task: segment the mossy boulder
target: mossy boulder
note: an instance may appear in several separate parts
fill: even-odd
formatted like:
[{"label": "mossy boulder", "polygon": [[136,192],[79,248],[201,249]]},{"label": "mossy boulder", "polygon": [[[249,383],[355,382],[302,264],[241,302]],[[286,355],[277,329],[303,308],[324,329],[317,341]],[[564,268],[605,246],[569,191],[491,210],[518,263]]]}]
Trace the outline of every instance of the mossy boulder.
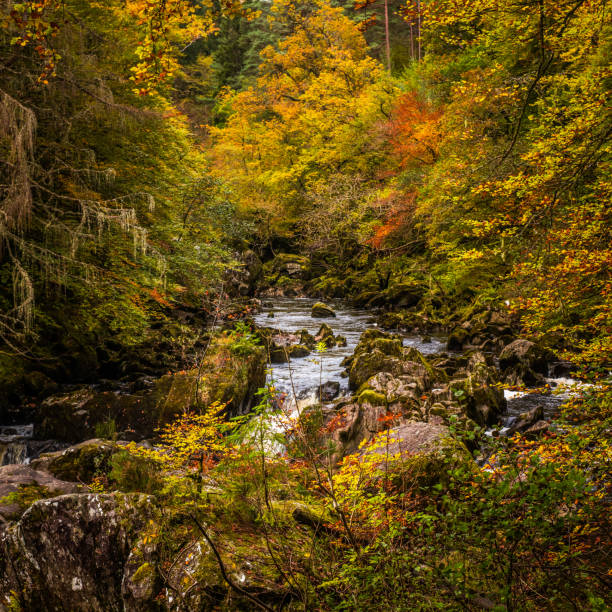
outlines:
[{"label": "mossy boulder", "polygon": [[418,402],[419,397],[425,390],[421,384],[421,379],[410,376],[401,376],[397,377],[390,373],[386,372],[379,372],[364,383],[358,392],[359,397],[367,390],[383,397],[385,404],[393,407],[394,411],[412,409]]},{"label": "mossy boulder", "polygon": [[289,353],[291,358],[300,358],[309,355],[311,351],[308,347],[304,345],[298,344],[299,345],[294,345],[290,347],[290,351]]},{"label": "mossy boulder", "polygon": [[402,339],[383,337],[379,337],[371,340],[368,344],[368,350],[378,350],[384,354],[396,357],[401,358],[403,353]]},{"label": "mossy boulder", "polygon": [[349,372],[349,384],[351,389],[357,389],[369,379],[373,376],[380,372],[386,372],[398,377],[410,377],[418,381],[419,385],[422,389],[426,389],[430,387],[431,383],[431,379],[426,366],[420,361],[405,360],[400,357],[396,357],[388,355],[377,349],[367,353],[361,353],[353,359]]},{"label": "mossy boulder", "polygon": [[321,302],[317,302],[312,306],[311,313],[312,318],[331,318],[336,317],[335,311],[329,306]]},{"label": "mossy boulder", "polygon": [[316,343],[316,338],[305,329],[301,329],[299,332],[299,344],[306,346],[310,349],[313,350]]},{"label": "mossy boulder", "polygon": [[387,399],[385,395],[374,390],[370,388],[366,388],[359,393],[357,397],[357,401],[360,405],[367,404],[374,406],[387,406]]},{"label": "mossy boulder", "polygon": [[315,342],[323,342],[328,348],[332,347],[336,345],[336,340],[334,336],[332,328],[327,324],[323,323],[314,337]]},{"label": "mossy boulder", "polygon": [[107,474],[110,470],[110,460],[113,454],[120,451],[120,447],[115,443],[98,439],[91,439],[57,452],[42,454],[39,458],[32,460],[31,465],[34,469],[46,471],[60,479],[68,481],[88,483],[97,475]]},{"label": "mossy boulder", "polygon": [[466,329],[462,327],[456,327],[449,335],[447,341],[447,349],[451,351],[461,351],[468,342],[470,337],[470,332]]},{"label": "mossy boulder", "polygon": [[309,280],[311,272],[311,265],[310,260],[306,257],[295,254],[280,253],[273,259],[265,263],[263,267],[264,274],[269,275],[285,276],[291,278],[297,278],[303,280]]},{"label": "mossy boulder", "polygon": [[35,426],[35,437],[39,439],[54,439],[71,443],[94,437],[97,426],[113,421],[116,431],[130,432],[137,440],[153,436],[157,428],[173,420],[178,414],[217,402],[227,405],[227,413],[232,416],[247,413],[253,405],[256,391],[265,385],[266,353],[265,347],[253,345],[247,352],[235,353],[232,336],[222,334],[213,340],[198,371],[194,369],[165,375],[157,379],[152,386],[129,394],[110,391],[100,391],[87,387],[49,397],[38,407]]},{"label": "mossy boulder", "polygon": [[503,391],[499,384],[496,369],[482,362],[476,362],[471,365],[465,378],[451,380],[448,386],[449,394],[448,399],[458,402],[464,409],[467,416],[482,426],[495,424],[506,409],[506,402]]},{"label": "mossy boulder", "polygon": [[344,298],[347,293],[347,287],[344,280],[333,277],[322,276],[314,281],[311,286],[314,295],[319,295],[325,298]]},{"label": "mossy boulder", "polygon": [[380,372],[387,372],[396,377],[411,377],[418,380],[419,387],[423,390],[429,388],[432,380],[436,378],[436,372],[423,356],[417,349],[402,346],[402,340],[400,336],[390,334],[374,329],[368,329],[363,333],[352,357],[347,364],[349,375],[349,384],[351,389],[357,389],[369,379]]},{"label": "mossy boulder", "polygon": [[408,281],[393,285],[386,290],[385,296],[385,300],[395,308],[410,308],[415,306],[422,300],[428,289],[425,285],[416,281]]},{"label": "mossy boulder", "polygon": [[271,511],[276,519],[282,521],[289,518],[297,523],[313,528],[314,530],[325,529],[326,526],[337,521],[337,518],[328,508],[322,504],[311,501],[308,502],[300,500],[288,499],[286,500],[274,500],[271,505]]},{"label": "mossy boulder", "polygon": [[447,482],[452,469],[461,464],[471,470],[476,467],[466,447],[459,441],[452,437],[447,426],[417,421],[411,421],[399,425],[378,436],[370,445],[366,445],[360,452],[362,462],[371,466],[371,471],[377,471],[386,477],[390,477],[395,481],[404,481],[412,484],[417,483],[423,488]]}]

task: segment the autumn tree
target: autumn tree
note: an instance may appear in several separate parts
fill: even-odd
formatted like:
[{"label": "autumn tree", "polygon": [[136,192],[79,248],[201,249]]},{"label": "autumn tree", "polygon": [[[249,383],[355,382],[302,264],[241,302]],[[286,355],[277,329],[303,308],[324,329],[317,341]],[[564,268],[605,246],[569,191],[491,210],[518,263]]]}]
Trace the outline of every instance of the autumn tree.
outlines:
[{"label": "autumn tree", "polygon": [[[257,86],[238,93],[229,92],[225,101],[231,113],[225,127],[213,130],[215,145],[213,153],[221,173],[227,174],[228,164],[235,173],[233,183],[244,202],[264,208],[279,204],[289,213],[288,222],[300,211],[309,208],[307,193],[327,178],[337,173],[370,175],[378,153],[371,146],[368,134],[371,127],[385,112],[392,86],[385,85],[380,64],[368,56],[365,41],[357,28],[340,10],[320,1],[306,9],[298,2],[279,2],[274,5],[272,20],[291,25],[291,32],[274,47],[268,47],[262,53],[262,63]],[[271,212],[279,221],[282,214]]]}]

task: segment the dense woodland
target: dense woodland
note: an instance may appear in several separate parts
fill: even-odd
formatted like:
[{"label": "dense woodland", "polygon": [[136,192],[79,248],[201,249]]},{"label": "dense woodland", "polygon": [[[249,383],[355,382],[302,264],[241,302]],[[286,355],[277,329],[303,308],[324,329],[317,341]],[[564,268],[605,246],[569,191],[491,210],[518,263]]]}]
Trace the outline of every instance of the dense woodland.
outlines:
[{"label": "dense woodland", "polygon": [[[612,369],[612,7],[604,0],[362,0],[0,0],[0,424],[34,423],[41,437],[75,444],[93,437],[106,440],[81,466],[51,470],[54,479],[77,483],[67,517],[87,533],[85,499],[96,495],[107,516],[121,515],[136,531],[107,545],[127,550],[118,594],[108,576],[92,587],[57,567],[28,575],[28,556],[6,534],[0,537],[0,610],[120,609],[415,610],[605,610],[612,606],[610,556]],[[355,411],[374,415],[367,439],[347,441],[348,404],[310,407],[289,419],[264,373],[273,331],[256,327],[250,317],[266,301],[296,294],[371,310],[383,332],[365,332],[347,366]],[[545,375],[531,372],[540,363],[565,363],[576,385],[543,435],[484,436],[502,414],[503,387],[543,389]],[[41,530],[46,498],[61,485],[23,485],[8,497],[27,511],[19,523],[1,516],[0,529]],[[398,345],[397,330],[445,334],[463,357],[426,359]],[[445,432],[435,451],[398,453],[392,434],[417,421]],[[126,408],[107,394],[77,405],[48,400],[101,383],[118,380],[139,397]],[[412,364],[411,400],[393,401],[371,381],[385,371],[407,386],[407,363]],[[521,340],[537,357],[511,371],[505,347]],[[336,345],[327,335],[298,339],[315,357]],[[152,399],[137,386],[144,375],[157,380]],[[88,422],[74,434],[77,410],[89,410]],[[281,438],[283,452],[270,452],[270,437]],[[263,424],[274,418],[282,421],[272,435]]]}]

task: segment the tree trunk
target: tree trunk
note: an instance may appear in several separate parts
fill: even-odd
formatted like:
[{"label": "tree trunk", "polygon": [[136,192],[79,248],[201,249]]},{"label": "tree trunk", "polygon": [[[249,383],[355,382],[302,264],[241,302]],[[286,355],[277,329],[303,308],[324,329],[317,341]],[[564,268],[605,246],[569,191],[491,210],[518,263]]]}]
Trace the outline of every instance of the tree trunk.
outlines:
[{"label": "tree trunk", "polygon": [[384,4],[385,14],[385,37],[386,47],[387,69],[391,73],[391,64],[390,41],[389,25],[388,4],[388,0],[385,0],[385,6]]}]

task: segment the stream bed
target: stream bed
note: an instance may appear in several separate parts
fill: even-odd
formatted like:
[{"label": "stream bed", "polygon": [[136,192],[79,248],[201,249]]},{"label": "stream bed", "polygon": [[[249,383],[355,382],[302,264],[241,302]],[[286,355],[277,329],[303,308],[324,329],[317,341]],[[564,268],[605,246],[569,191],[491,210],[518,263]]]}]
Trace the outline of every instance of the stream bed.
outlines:
[{"label": "stream bed", "polygon": [[[329,325],[335,336],[344,336],[347,341],[346,346],[329,348],[324,353],[318,354],[313,352],[309,356],[291,359],[291,363],[272,364],[272,377],[278,390],[301,399],[313,394],[321,383],[331,381],[340,383],[340,395],[345,395],[348,391],[348,379],[343,377],[344,367],[341,362],[352,355],[362,333],[367,329],[376,326],[372,311],[354,308],[342,302],[329,302],[337,315],[332,318],[312,318],[311,309],[316,300],[308,298],[276,298],[272,306],[265,307],[253,319],[259,327],[272,327],[288,333],[304,329],[315,336],[323,322]],[[446,338],[432,336],[431,341],[424,341],[418,336],[404,336],[404,345],[415,347],[425,355],[445,351]]]}]

